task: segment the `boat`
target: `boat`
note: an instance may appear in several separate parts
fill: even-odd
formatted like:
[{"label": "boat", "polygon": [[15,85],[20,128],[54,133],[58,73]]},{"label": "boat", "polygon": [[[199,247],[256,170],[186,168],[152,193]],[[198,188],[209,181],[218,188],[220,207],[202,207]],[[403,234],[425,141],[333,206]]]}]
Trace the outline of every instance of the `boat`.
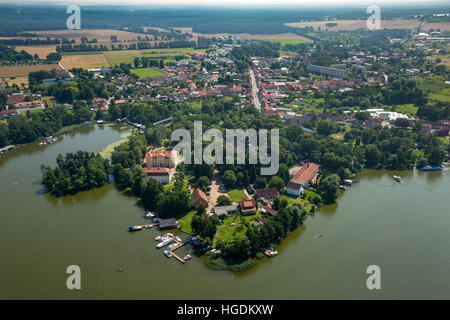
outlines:
[{"label": "boat", "polygon": [[433,167],[429,165],[426,166],[419,169],[422,171],[442,171],[443,169],[443,167],[441,166],[435,166]]},{"label": "boat", "polygon": [[345,179],[343,182],[345,183],[343,184],[352,185],[353,184],[353,180],[349,179]]},{"label": "boat", "polygon": [[318,233],[315,237],[315,238],[319,238],[323,236],[323,233]]},{"label": "boat", "polygon": [[144,216],[144,218],[149,219],[155,217],[155,214],[151,212],[147,211],[145,211]]},{"label": "boat", "polygon": [[192,256],[188,254],[184,255],[183,259],[186,260],[188,260],[192,258]]},{"label": "boat", "polygon": [[148,224],[144,226],[146,229],[149,229],[153,227],[153,225],[152,224]]},{"label": "boat", "polygon": [[153,221],[153,223],[157,223],[161,220],[158,218],[154,218]]},{"label": "boat", "polygon": [[128,231],[131,232],[138,231],[142,230],[142,226],[135,226],[131,225],[130,227],[129,225]]},{"label": "boat", "polygon": [[157,236],[155,239],[155,241],[159,241],[163,240],[164,235],[160,234],[162,235]]},{"label": "boat", "polygon": [[178,244],[176,243],[174,243],[168,246],[168,250],[172,251],[174,248],[178,246]]},{"label": "boat", "polygon": [[175,238],[178,242],[182,242],[182,239],[178,236],[175,237]]},{"label": "boat", "polygon": [[402,182],[402,178],[399,176],[393,175],[393,179],[397,181],[398,182]]},{"label": "boat", "polygon": [[344,185],[340,185],[339,188],[342,190],[347,190],[347,187],[343,186]]},{"label": "boat", "polygon": [[175,236],[171,233],[167,233],[166,236],[172,237]]},{"label": "boat", "polygon": [[162,240],[163,241],[159,243],[155,246],[158,248],[161,248],[172,242],[172,239],[168,238],[166,238]]},{"label": "boat", "polygon": [[173,257],[172,256],[172,255],[171,251],[167,250],[164,250],[164,254],[169,258]]}]

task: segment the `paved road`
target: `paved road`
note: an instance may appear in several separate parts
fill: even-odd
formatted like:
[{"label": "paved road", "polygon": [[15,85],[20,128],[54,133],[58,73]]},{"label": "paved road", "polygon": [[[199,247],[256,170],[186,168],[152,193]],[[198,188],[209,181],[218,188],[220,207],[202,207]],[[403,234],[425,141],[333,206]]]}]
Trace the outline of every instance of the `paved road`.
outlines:
[{"label": "paved road", "polygon": [[254,98],[254,103],[256,108],[260,111],[261,111],[261,105],[259,100],[258,91],[259,91],[258,88],[256,81],[255,75],[253,69],[250,69],[249,72],[251,80],[251,84]]}]

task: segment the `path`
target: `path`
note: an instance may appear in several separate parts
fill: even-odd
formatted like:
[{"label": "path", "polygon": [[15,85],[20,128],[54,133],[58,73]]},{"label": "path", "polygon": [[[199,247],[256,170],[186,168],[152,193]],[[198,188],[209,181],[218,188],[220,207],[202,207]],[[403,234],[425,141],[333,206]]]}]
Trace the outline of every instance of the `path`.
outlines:
[{"label": "path", "polygon": [[261,110],[261,104],[260,104],[258,92],[259,92],[254,71],[253,69],[249,69],[249,74],[250,74],[252,90],[253,94],[253,98],[255,106],[260,112]]}]

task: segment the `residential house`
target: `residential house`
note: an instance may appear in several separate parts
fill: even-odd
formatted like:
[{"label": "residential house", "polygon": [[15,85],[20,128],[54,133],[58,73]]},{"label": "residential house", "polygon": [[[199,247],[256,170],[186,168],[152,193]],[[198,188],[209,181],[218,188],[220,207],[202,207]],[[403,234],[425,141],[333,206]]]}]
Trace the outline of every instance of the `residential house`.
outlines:
[{"label": "residential house", "polygon": [[195,207],[200,207],[198,206],[203,205],[205,208],[208,207],[208,203],[209,203],[208,199],[206,195],[200,188],[197,188],[192,192],[191,197]]},{"label": "residential house", "polygon": [[256,204],[255,200],[242,200],[244,201],[240,201],[239,204],[242,215],[248,215],[255,214],[256,212]]},{"label": "residential house", "polygon": [[19,112],[16,110],[12,109],[8,109],[6,110],[0,111],[0,119],[4,119],[19,115]]},{"label": "residential house", "polygon": [[279,192],[278,192],[277,188],[269,188],[265,189],[258,189],[256,190],[255,199],[256,201],[275,198],[279,196]]},{"label": "residential house", "polygon": [[303,193],[304,189],[302,184],[296,183],[292,181],[289,181],[286,187],[287,187],[286,192],[288,194],[297,197],[301,195]]},{"label": "residential house", "polygon": [[30,108],[43,108],[44,106],[42,102],[43,101],[37,100],[35,101],[29,101],[19,102],[15,104],[15,107],[19,109]]},{"label": "residential house", "polygon": [[170,218],[168,219],[161,219],[158,224],[160,230],[169,229],[175,229],[179,227],[179,223],[174,218]]},{"label": "residential house", "polygon": [[236,205],[230,205],[226,206],[217,206],[213,208],[213,213],[218,216],[231,214],[237,212],[238,210],[238,206]]}]

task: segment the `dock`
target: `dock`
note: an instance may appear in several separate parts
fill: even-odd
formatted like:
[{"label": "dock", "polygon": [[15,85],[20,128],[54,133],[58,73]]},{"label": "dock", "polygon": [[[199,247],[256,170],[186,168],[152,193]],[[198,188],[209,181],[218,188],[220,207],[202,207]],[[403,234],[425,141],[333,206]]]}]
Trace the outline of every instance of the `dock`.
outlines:
[{"label": "dock", "polygon": [[172,240],[178,244],[178,246],[177,246],[171,250],[172,256],[174,257],[182,263],[184,264],[186,261],[177,255],[174,251],[180,248],[189,242],[190,241],[186,240],[183,242],[181,242],[175,239],[175,237],[171,237]]},{"label": "dock", "polygon": [[173,257],[174,257],[182,263],[186,263],[184,262],[186,261],[177,255],[172,251],[171,252]]}]

